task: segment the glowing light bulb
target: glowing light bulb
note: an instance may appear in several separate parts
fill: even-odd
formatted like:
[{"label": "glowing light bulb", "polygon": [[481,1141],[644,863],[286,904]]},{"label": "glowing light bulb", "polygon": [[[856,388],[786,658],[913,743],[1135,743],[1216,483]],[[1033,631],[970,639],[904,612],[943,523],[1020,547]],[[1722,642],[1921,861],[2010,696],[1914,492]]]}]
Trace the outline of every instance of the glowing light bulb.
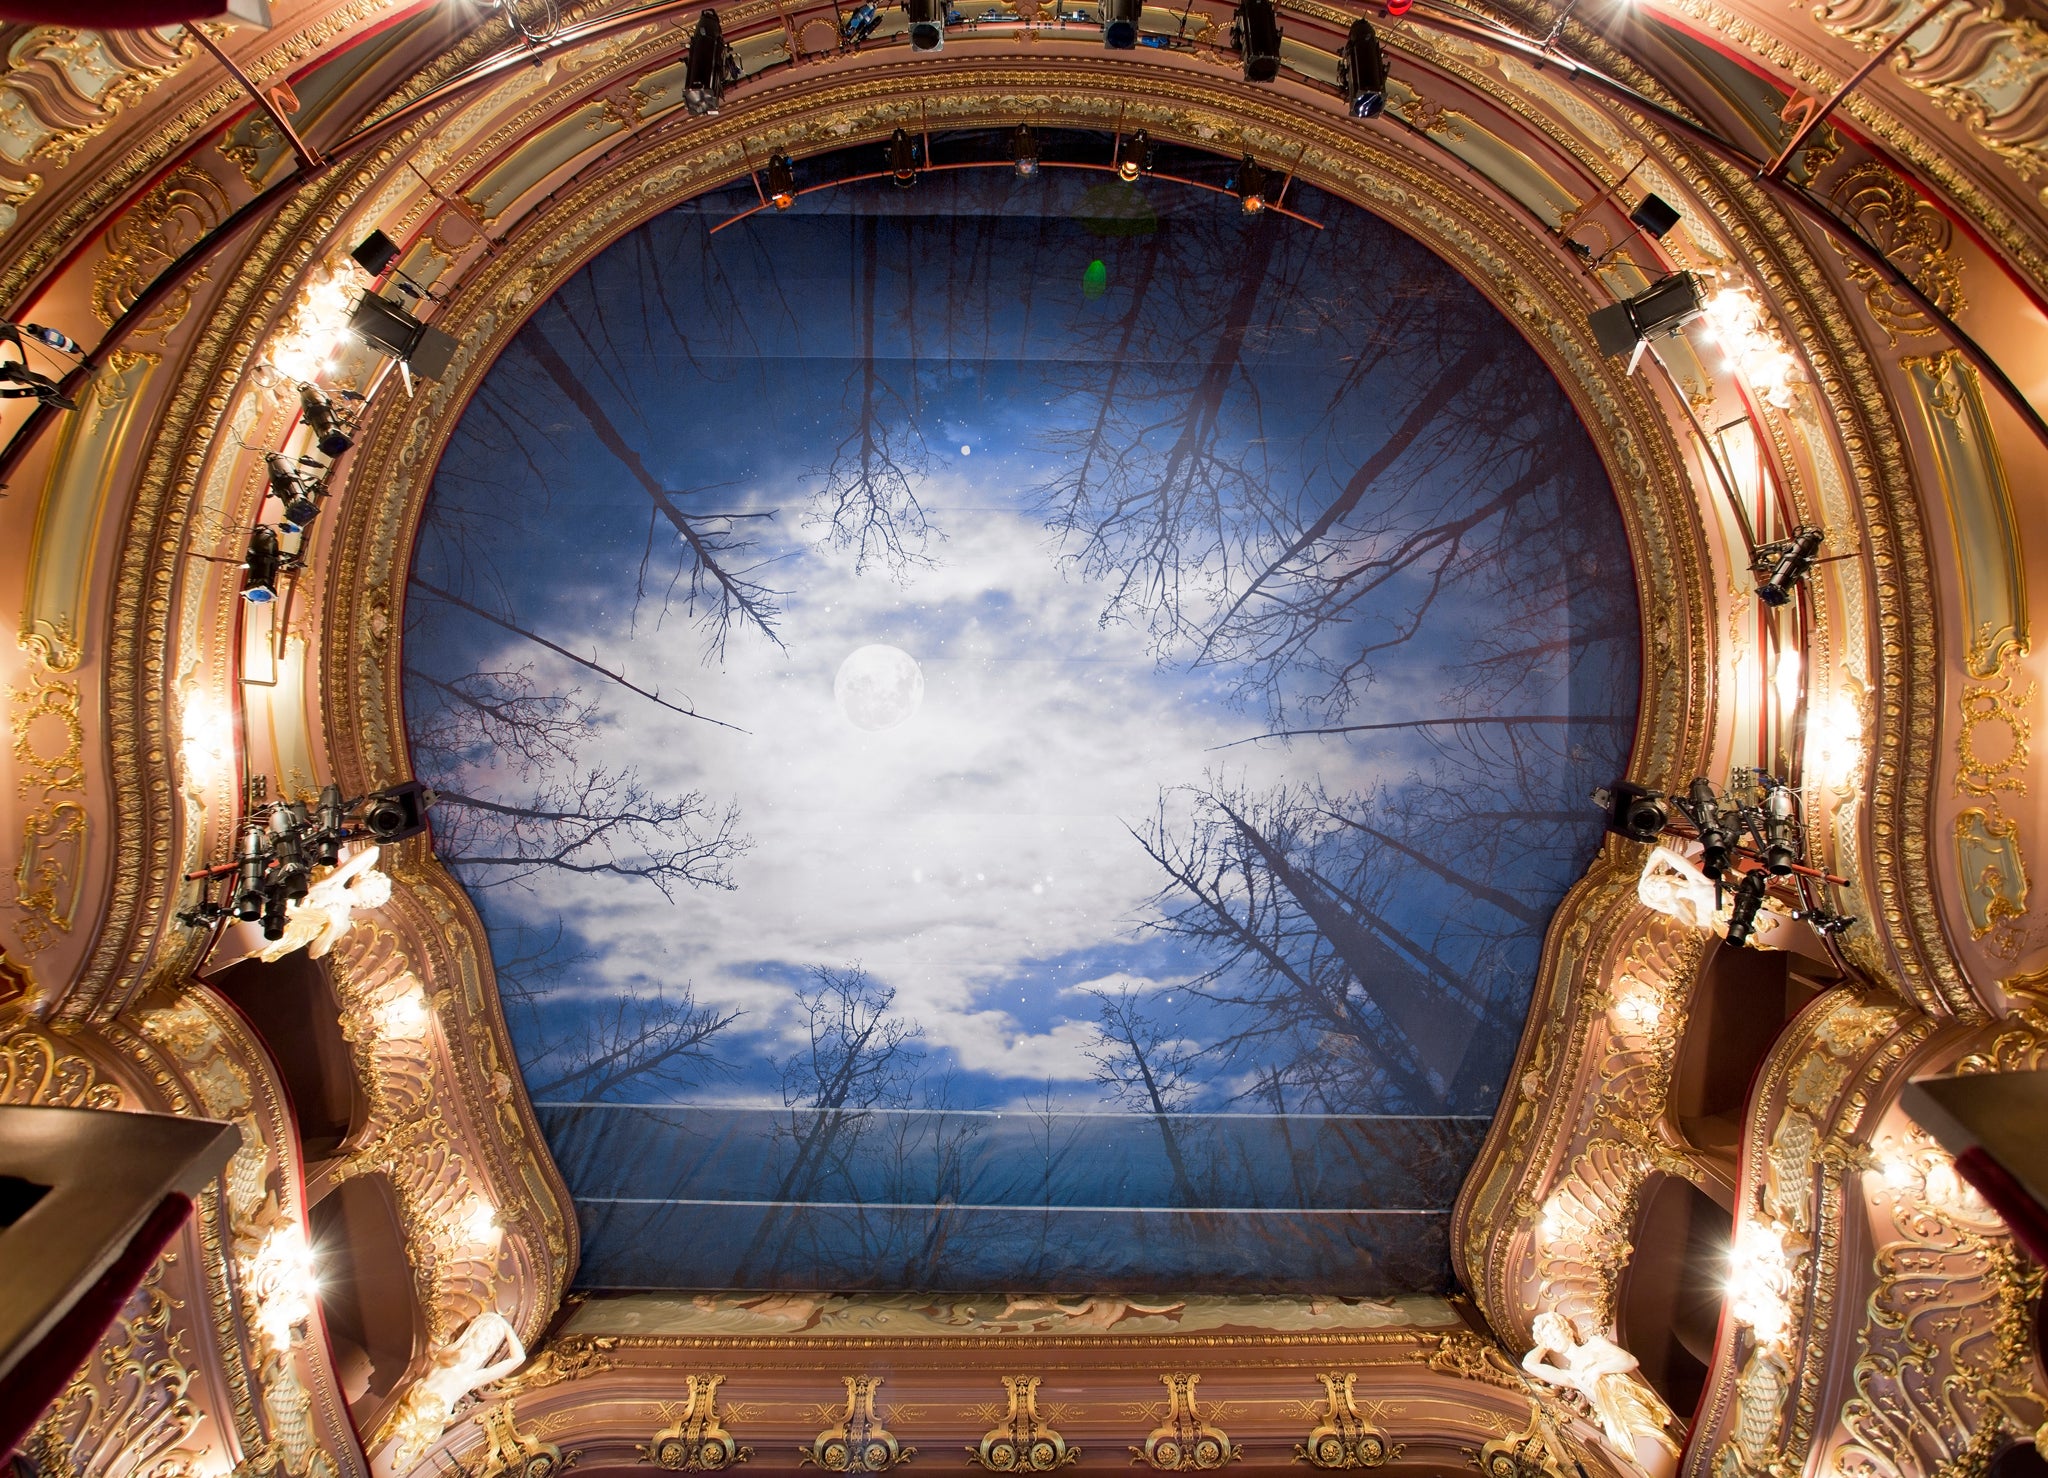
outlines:
[{"label": "glowing light bulb", "polygon": [[419,985],[415,983],[388,1000],[377,1009],[376,1018],[380,1035],[393,1040],[416,1040],[426,1036],[432,1017]]},{"label": "glowing light bulb", "polygon": [[1799,703],[1802,691],[1801,686],[1802,659],[1798,650],[1789,647],[1779,649],[1774,661],[1773,684],[1782,714],[1788,715]]}]

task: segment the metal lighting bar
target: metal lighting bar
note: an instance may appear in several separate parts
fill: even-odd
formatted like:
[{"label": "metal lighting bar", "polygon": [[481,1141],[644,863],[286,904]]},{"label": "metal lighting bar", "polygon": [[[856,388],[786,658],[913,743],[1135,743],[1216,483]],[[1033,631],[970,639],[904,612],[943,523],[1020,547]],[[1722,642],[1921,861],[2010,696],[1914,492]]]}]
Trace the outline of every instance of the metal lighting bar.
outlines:
[{"label": "metal lighting bar", "polygon": [[242,86],[265,112],[288,143],[302,168],[318,168],[323,162],[318,153],[302,140],[272,94],[263,89],[196,24],[187,24],[185,31],[202,45]]},{"label": "metal lighting bar", "polygon": [[1811,99],[1803,100],[1810,104],[1792,136],[1769,163],[1759,172],[1759,178],[1775,180],[1781,177],[1793,157],[1843,100],[1879,66],[1903,46],[1906,41],[1955,0],[1934,0],[1917,19],[1903,28],[1872,56],[1823,104]]}]

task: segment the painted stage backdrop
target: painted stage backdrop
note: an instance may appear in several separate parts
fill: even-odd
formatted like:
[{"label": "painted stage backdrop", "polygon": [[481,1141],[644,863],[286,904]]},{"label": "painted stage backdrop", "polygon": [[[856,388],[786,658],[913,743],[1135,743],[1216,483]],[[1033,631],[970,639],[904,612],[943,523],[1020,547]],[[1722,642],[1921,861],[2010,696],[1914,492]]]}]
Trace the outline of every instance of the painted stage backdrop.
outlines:
[{"label": "painted stage backdrop", "polygon": [[[1638,705],[1638,611],[1616,498],[1566,395],[1518,334],[1468,283],[1390,223],[1299,185],[1285,202],[1313,222],[1243,214],[1232,195],[1050,164],[1107,158],[1108,139],[1051,137],[1038,178],[971,169],[826,189],[734,222],[758,198],[747,183],[663,215],[610,248],[539,309],[486,378],[439,465],[406,604],[406,704],[416,771],[439,792],[433,836],[481,907],[526,1081],[581,1217],[583,1287],[1200,1290],[1372,1295],[1447,1286],[1447,1212],[1504,1088],[1548,920],[1601,841],[1589,791],[1623,773]],[[1231,164],[1162,149],[1159,169],[1227,186]],[[880,168],[868,148],[803,166],[802,185]],[[939,140],[939,160],[1002,157],[988,135]]]}]

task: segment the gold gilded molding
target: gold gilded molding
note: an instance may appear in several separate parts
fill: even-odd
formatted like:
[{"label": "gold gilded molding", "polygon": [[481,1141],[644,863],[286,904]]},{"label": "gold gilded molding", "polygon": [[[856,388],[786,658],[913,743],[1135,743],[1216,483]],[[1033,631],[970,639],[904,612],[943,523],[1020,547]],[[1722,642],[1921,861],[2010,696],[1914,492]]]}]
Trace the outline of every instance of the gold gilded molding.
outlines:
[{"label": "gold gilded molding", "polygon": [[1481,1446],[1473,1462],[1485,1478],[1570,1478],[1582,1470],[1577,1456],[1536,1397],[1529,1397],[1529,1420],[1523,1428],[1507,1430]]},{"label": "gold gilded molding", "polygon": [[2003,920],[2016,919],[2026,912],[2029,886],[2016,822],[1977,807],[1963,809],[1955,821],[1954,835],[1957,865],[1974,940],[1988,933]]},{"label": "gold gilded molding", "polygon": [[508,1397],[485,1408],[479,1419],[486,1437],[485,1449],[474,1461],[463,1466],[467,1478],[550,1478],[574,1465],[578,1453],[564,1454],[557,1445],[544,1441],[537,1432],[522,1432],[517,1426],[514,1401]]},{"label": "gold gilded molding", "polygon": [[1926,1134],[1911,1129],[1885,1148],[1882,1168],[1874,1177],[1873,1213],[1884,1239],[1874,1255],[1876,1282],[1868,1298],[1852,1376],[1853,1394],[1840,1417],[1850,1438],[1832,1453],[1837,1473],[1982,1473],[2003,1439],[2032,1437],[2048,1417],[2032,1346],[2032,1305],[2043,1294],[2044,1272],[2015,1248],[2002,1220],[1956,1175],[1952,1161]]},{"label": "gold gilded molding", "polygon": [[[2031,722],[2025,715],[2036,691],[2034,682],[2016,689],[2018,663],[2028,655],[2026,647],[2008,642],[1998,649],[1991,682],[1965,684],[1959,702],[1959,719],[1955,749],[1957,761],[1956,794],[1991,798],[1998,792],[2025,794]],[[1981,747],[1982,731],[1988,727],[2004,730],[2004,751],[1986,754]]]},{"label": "gold gilded molding", "polygon": [[1232,1442],[1224,1430],[1200,1414],[1195,1393],[1201,1376],[1192,1373],[1161,1374],[1160,1378],[1169,1393],[1164,1414],[1142,1444],[1130,1447],[1133,1464],[1140,1462],[1158,1471],[1186,1472],[1215,1470],[1243,1458],[1242,1449]]},{"label": "gold gilded molding", "polygon": [[1379,1467],[1402,1455],[1402,1445],[1390,1443],[1384,1431],[1358,1411],[1353,1389],[1355,1378],[1354,1372],[1327,1372],[1316,1377],[1325,1388],[1326,1398],[1320,1421],[1311,1430],[1305,1442],[1295,1447],[1294,1458],[1324,1471]]},{"label": "gold gilded molding", "polygon": [[83,722],[80,713],[80,685],[29,670],[29,686],[11,691],[13,742],[18,794],[25,798],[39,789],[41,796],[24,817],[14,881],[14,904],[23,912],[15,927],[25,953],[32,957],[74,926],[84,881],[89,817],[84,803]]},{"label": "gold gilded molding", "polygon": [[87,1055],[67,1049],[61,1038],[24,1023],[0,1033],[0,1104],[112,1109],[124,1107],[124,1097],[119,1086],[102,1078],[99,1069]]},{"label": "gold gilded molding", "polygon": [[[1966,307],[1962,289],[1962,260],[1953,253],[1953,228],[1945,217],[1884,163],[1871,159],[1848,170],[1832,185],[1828,195],[1880,250],[1947,314],[1954,315]],[[1900,335],[1925,336],[1936,333],[1936,325],[1878,274],[1837,245],[1850,280],[1863,292],[1872,317],[1895,346]]]},{"label": "gold gilded molding", "polygon": [[135,413],[160,356],[118,349],[81,398],[78,411],[66,419],[36,513],[19,644],[51,672],[71,671],[82,661],[89,577],[115,471]]},{"label": "gold gilded molding", "polygon": [[1963,607],[1971,642],[1967,666],[1973,677],[1990,677],[2002,665],[2007,647],[2029,645],[2026,588],[2020,531],[1994,430],[1985,407],[1976,371],[1951,350],[1934,355],[1902,359],[1933,447],[1962,581]]},{"label": "gold gilded molding", "polygon": [[176,1249],[163,1253],[121,1309],[92,1359],[76,1374],[31,1433],[24,1447],[40,1472],[53,1478],[128,1478],[135,1473],[172,1471],[181,1466],[172,1452],[195,1431],[203,1415],[192,1398],[193,1356],[170,1325],[174,1302],[163,1286],[165,1273],[178,1256]]},{"label": "gold gilded molding", "polygon": [[1037,1410],[1037,1392],[1042,1380],[1037,1376],[1003,1376],[1008,1401],[1007,1410],[998,1415],[994,1406],[977,1408],[977,1414],[993,1422],[976,1447],[967,1449],[969,1464],[994,1472],[1051,1472],[1080,1460],[1081,1448],[1068,1446],[1061,1434]]},{"label": "gold gilded molding", "polygon": [[[105,234],[105,257],[93,270],[92,308],[102,323],[111,325],[144,291],[161,270],[220,223],[232,209],[226,193],[214,177],[189,162],[176,169],[114,221]],[[195,290],[207,279],[201,268],[169,294],[139,330],[167,334],[181,322],[189,310]]]},{"label": "gold gilded molding", "polygon": [[808,1447],[799,1449],[799,1466],[815,1466],[834,1473],[881,1473],[913,1460],[918,1449],[902,1445],[875,1411],[875,1393],[883,1382],[883,1376],[861,1375],[843,1377],[847,1395],[846,1409],[837,1422],[819,1432]]},{"label": "gold gilded molding", "polygon": [[660,1468],[672,1471],[702,1472],[717,1471],[750,1461],[754,1449],[740,1445],[721,1424],[716,1406],[716,1392],[724,1376],[690,1374],[685,1401],[679,1409],[672,1403],[662,1403],[660,1411],[671,1423],[657,1432],[641,1452],[647,1461]]}]

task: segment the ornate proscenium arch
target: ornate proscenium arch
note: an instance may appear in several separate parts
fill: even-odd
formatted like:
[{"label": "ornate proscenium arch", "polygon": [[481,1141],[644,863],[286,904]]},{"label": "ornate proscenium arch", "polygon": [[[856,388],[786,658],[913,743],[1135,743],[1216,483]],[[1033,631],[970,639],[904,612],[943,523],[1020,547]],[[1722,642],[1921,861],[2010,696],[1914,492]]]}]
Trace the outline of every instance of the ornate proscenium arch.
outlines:
[{"label": "ornate proscenium arch", "polygon": [[[41,1439],[92,1476],[174,1460],[190,1472],[392,1470],[399,1451],[493,1475],[581,1444],[609,1464],[691,1417],[619,1414],[699,1398],[703,1349],[572,1332],[447,1428],[422,1396],[435,1351],[493,1311],[534,1343],[554,1321],[575,1266],[575,1225],[514,1068],[482,928],[461,889],[419,841],[390,853],[394,895],[326,960],[363,1106],[336,1153],[307,1165],[282,1110],[280,1061],[193,970],[200,941],[175,923],[183,873],[225,853],[250,775],[296,792],[331,776],[352,794],[406,776],[397,651],[407,559],[441,448],[496,354],[551,291],[627,230],[785,151],[803,157],[912,132],[1034,125],[1125,131],[1273,163],[1412,232],[1485,292],[1566,386],[1619,492],[1644,614],[1644,697],[1630,778],[1666,790],[1746,764],[1789,774],[1802,791],[1811,857],[1842,880],[1808,899],[1859,920],[1818,952],[1724,1144],[1683,1123],[1683,1044],[1730,972],[1708,931],[1645,902],[1642,847],[1614,838],[1553,920],[1514,1078],[1454,1220],[1453,1249],[1479,1325],[1519,1352],[1542,1311],[1615,1335],[1646,1184],[1673,1175],[1722,1197],[1744,1262],[1767,1286],[1724,1319],[1686,1459],[1688,1472],[1825,1471],[1852,1447],[1916,1474],[2039,1419],[2039,1368],[2009,1333],[2032,1288],[1997,1224],[1964,1197],[1893,1103],[1908,1066],[2006,1072],[2040,1060],[2043,940],[2030,919],[2024,851],[2048,816],[2027,784],[2034,677],[2027,622],[2044,454],[1998,391],[1940,339],[1936,303],[2024,390],[2045,372],[2013,336],[2038,319],[2043,232],[2004,173],[2039,147],[1967,61],[2011,42],[1983,15],[1908,53],[1795,163],[1799,186],[1915,262],[1909,293],[1866,252],[1844,252],[1697,130],[1768,139],[1766,64],[1822,89],[1883,6],[1815,24],[1738,16],[1748,68],[1656,17],[1618,41],[1573,22],[1561,44],[1668,115],[1486,39],[1488,25],[1545,31],[1549,13],[1437,9],[1454,24],[1378,22],[1397,64],[1388,117],[1355,124],[1324,85],[1353,12],[1306,0],[1287,9],[1289,80],[1247,88],[1206,10],[1188,45],[1107,57],[1091,32],[1031,23],[960,33],[940,58],[840,46],[836,11],[747,2],[722,14],[750,74],[709,119],[681,107],[679,52],[695,9],[568,6],[546,45],[356,0],[220,39],[261,86],[289,79],[307,98],[299,129],[329,163],[310,171],[178,40],[16,37],[8,74],[52,182],[0,173],[0,282],[13,310],[88,343],[119,322],[75,417],[27,439],[18,402],[0,420],[20,451],[0,520],[21,555],[0,572],[24,619],[9,668],[20,791],[0,798],[15,892],[0,999],[0,1098],[156,1107],[245,1119],[253,1148],[158,1278],[208,1358],[151,1366],[172,1396],[94,1416],[163,1321],[138,1304]],[[1212,1423],[1227,1366],[1282,1371],[1271,1391],[1349,1431],[1332,1375],[1355,1355],[1396,1455],[1626,1470],[1589,1417],[1532,1389],[1482,1335],[1409,1332],[1340,1352],[1312,1344],[1033,1348],[1047,1371],[1114,1365],[1180,1440]],[[265,493],[258,448],[291,436],[297,401],[275,371],[317,375],[351,247],[374,228],[393,236],[459,347],[447,376],[409,392],[381,381],[279,627],[251,627],[232,561]],[[334,1186],[369,1177],[391,1187],[425,1339],[357,1445],[325,1342],[277,1284],[278,1255]],[[1599,354],[1586,315],[1670,266],[1722,273],[1748,290],[1802,367],[1788,387],[1672,339],[1639,374]],[[1895,1350],[1921,1244],[1974,1263],[1958,1318],[1998,1339]],[[1790,617],[1760,618],[1745,567],[1757,541],[1816,524],[1847,557],[1819,566]],[[1620,241],[1630,198],[1651,189],[1684,210],[1679,228],[1589,271],[1567,240]],[[722,1350],[734,1367],[796,1369],[815,1349],[777,1341]],[[1945,1380],[1962,1393],[1918,1437],[1893,1414]],[[1969,228],[1950,242],[1899,164]],[[947,1361],[893,1352],[911,1386]],[[1254,1457],[1293,1456],[1259,1418]],[[1194,1368],[1210,1379],[1185,1405],[1172,1383]],[[1161,1467],[1143,1423],[1122,1444]],[[863,1416],[849,1356],[844,1425]],[[273,1301],[270,1343],[242,1326]],[[66,45],[105,50],[62,73]]]}]

